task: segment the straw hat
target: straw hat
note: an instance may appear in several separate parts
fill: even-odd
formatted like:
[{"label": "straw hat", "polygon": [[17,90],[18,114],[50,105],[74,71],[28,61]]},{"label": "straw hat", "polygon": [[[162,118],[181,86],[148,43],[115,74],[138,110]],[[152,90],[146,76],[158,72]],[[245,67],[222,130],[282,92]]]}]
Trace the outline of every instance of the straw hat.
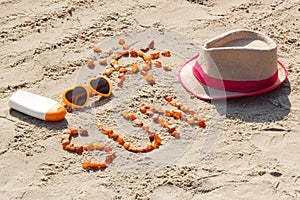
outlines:
[{"label": "straw hat", "polygon": [[279,61],[277,61],[277,47],[275,43],[272,39],[261,33],[248,30],[234,30],[223,34],[207,42],[200,53],[189,60],[183,65],[179,72],[179,79],[183,87],[189,92],[200,99],[207,100],[257,95],[273,90],[283,84],[287,77],[287,71],[284,65]]}]

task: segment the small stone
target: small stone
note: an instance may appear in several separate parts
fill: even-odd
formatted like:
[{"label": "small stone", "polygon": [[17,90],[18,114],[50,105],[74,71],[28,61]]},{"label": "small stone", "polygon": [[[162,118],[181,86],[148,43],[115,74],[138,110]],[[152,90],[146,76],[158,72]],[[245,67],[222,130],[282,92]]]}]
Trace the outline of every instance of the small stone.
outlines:
[{"label": "small stone", "polygon": [[282,173],[278,172],[270,172],[270,176],[271,175],[275,177],[279,177],[283,174]]}]

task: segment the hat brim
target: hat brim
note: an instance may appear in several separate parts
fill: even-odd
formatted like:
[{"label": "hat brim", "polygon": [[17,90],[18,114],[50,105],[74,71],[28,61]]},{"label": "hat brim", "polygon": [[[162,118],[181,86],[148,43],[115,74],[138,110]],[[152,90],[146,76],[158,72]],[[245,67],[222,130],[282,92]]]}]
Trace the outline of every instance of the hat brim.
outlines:
[{"label": "hat brim", "polygon": [[227,92],[229,91],[215,89],[207,86],[198,81],[196,77],[193,74],[193,68],[197,60],[199,55],[195,55],[182,66],[178,73],[178,77],[181,84],[188,92],[192,94],[196,97],[203,100],[213,100],[229,98],[233,98],[251,96],[262,94],[273,90],[277,88],[284,83],[284,82],[287,78],[288,73],[286,68],[283,64],[282,62],[278,61],[278,78],[276,82],[272,85],[264,89],[253,92],[242,93],[238,92]]}]

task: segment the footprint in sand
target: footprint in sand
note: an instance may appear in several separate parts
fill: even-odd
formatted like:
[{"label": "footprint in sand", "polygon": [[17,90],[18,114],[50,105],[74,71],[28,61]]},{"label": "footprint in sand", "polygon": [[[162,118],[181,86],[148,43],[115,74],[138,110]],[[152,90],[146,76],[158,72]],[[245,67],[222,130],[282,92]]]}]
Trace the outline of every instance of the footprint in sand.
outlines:
[{"label": "footprint in sand", "polygon": [[171,200],[177,200],[188,199],[192,199],[193,195],[190,193],[182,189],[175,186],[159,186],[154,189],[153,193],[150,198],[152,200],[158,199]]},{"label": "footprint in sand", "polygon": [[299,131],[300,133],[300,127],[294,127],[291,131],[287,131],[283,129],[265,129],[261,132],[254,134],[250,140],[252,144],[253,144],[261,150],[267,153],[269,153],[277,158],[281,161],[284,161],[296,163],[300,163],[300,136]]}]

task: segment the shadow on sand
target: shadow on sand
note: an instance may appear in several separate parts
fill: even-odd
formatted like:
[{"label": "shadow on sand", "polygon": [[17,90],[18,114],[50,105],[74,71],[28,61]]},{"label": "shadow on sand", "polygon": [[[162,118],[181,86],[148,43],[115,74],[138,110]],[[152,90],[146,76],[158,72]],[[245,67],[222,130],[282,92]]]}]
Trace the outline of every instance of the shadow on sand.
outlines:
[{"label": "shadow on sand", "polygon": [[28,123],[37,127],[41,127],[46,128],[50,130],[62,130],[67,128],[68,126],[68,121],[65,119],[62,120],[57,122],[50,122],[38,119],[22,113],[13,109],[10,109],[9,112],[11,116],[16,118],[20,120],[21,121]]},{"label": "shadow on sand", "polygon": [[288,79],[283,85],[273,91],[260,95],[249,97],[229,99],[227,101],[225,106],[222,100],[222,104],[217,101],[212,102],[215,106],[218,112],[223,116],[234,119],[239,119],[246,122],[261,122],[259,123],[277,121],[281,120],[287,116],[290,112],[291,105],[290,101],[288,97],[291,91],[290,84]]}]

